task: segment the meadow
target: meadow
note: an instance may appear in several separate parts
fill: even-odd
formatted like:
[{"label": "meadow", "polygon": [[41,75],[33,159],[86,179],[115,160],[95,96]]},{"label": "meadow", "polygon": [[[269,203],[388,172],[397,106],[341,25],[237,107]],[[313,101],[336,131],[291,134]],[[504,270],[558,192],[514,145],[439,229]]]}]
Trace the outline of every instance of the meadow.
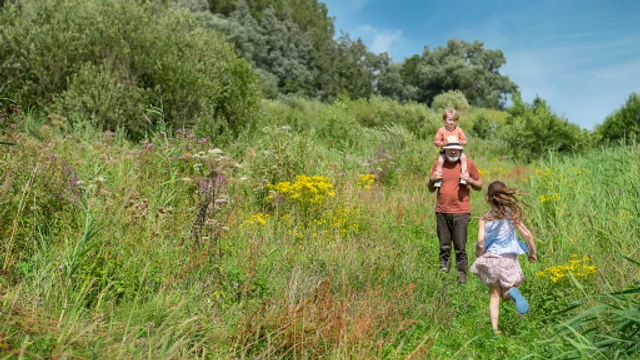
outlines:
[{"label": "meadow", "polygon": [[[398,64],[384,54],[370,54],[363,42],[337,37],[325,6],[316,0],[249,1],[163,0],[24,0],[0,2],[0,359],[496,359],[638,359],[640,339],[639,291],[640,196],[639,95],[634,93],[594,131],[585,130],[553,112],[541,97],[526,105],[518,95],[517,86],[497,70],[506,60],[501,51],[483,48],[483,43],[455,40]],[[427,190],[427,177],[438,152],[432,141],[442,122],[442,109],[456,107],[469,142],[464,150],[478,167],[486,188],[473,194],[467,250],[473,262],[478,217],[488,209],[483,196],[490,181],[500,180],[525,192],[527,222],[538,246],[538,262],[521,261],[527,279],[521,289],[532,307],[529,313],[519,317],[511,303],[502,302],[500,325],[503,336],[493,336],[488,315],[488,292],[475,277],[458,287],[454,274],[440,273],[434,208],[436,196]]]},{"label": "meadow", "polygon": [[[501,303],[501,336],[493,336],[488,315],[488,290],[474,277],[459,287],[454,276],[438,272],[438,241],[435,231],[435,195],[427,191],[427,175],[438,151],[430,141],[393,122],[364,127],[365,119],[383,118],[385,103],[341,100],[328,104],[299,99],[284,101],[263,100],[258,118],[233,141],[217,143],[210,138],[200,138],[188,129],[158,126],[144,141],[131,141],[120,131],[103,131],[91,126],[69,126],[63,115],[18,111],[2,131],[0,186],[2,248],[0,346],[3,358],[282,358],[491,359],[503,356],[517,358],[638,358],[638,268],[640,232],[640,147],[635,143],[617,143],[563,156],[551,152],[531,164],[514,160],[502,141],[471,136],[466,151],[479,167],[485,188],[472,194],[472,215],[467,250],[473,262],[478,218],[488,208],[483,198],[488,183],[498,179],[527,192],[525,213],[538,247],[538,263],[520,259],[527,280],[521,288],[532,310],[520,317],[510,303]],[[461,127],[472,127],[473,110],[462,117]],[[437,115],[427,122],[426,134],[438,126]]]}]

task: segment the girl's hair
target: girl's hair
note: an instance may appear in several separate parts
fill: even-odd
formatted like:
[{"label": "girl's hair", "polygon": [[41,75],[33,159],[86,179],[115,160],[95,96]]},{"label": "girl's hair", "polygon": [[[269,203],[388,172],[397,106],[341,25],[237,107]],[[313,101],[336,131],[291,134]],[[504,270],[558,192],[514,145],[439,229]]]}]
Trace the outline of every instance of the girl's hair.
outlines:
[{"label": "girl's hair", "polygon": [[448,108],[443,111],[443,115],[442,117],[445,122],[448,117],[452,117],[455,122],[456,120],[456,123],[459,119],[459,115],[457,111],[455,109],[451,108]]},{"label": "girl's hair", "polygon": [[488,216],[489,220],[495,220],[499,219],[510,218],[514,223],[518,223],[524,219],[524,215],[521,206],[521,201],[515,196],[522,195],[527,195],[514,188],[508,188],[502,181],[494,181],[489,185],[487,193],[487,201],[495,207],[496,211],[489,214]]}]

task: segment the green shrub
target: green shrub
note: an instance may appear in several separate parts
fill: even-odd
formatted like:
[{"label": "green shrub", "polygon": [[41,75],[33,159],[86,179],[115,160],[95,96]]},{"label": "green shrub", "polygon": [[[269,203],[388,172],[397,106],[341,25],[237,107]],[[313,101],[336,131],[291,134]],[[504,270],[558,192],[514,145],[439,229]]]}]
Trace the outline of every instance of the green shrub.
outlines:
[{"label": "green shrub", "polygon": [[496,130],[496,124],[489,121],[489,120],[485,113],[481,112],[474,118],[473,125],[471,129],[473,134],[482,139],[492,138],[495,134]]},{"label": "green shrub", "polygon": [[327,108],[320,114],[317,126],[314,133],[327,144],[331,147],[335,147],[343,150],[358,143],[360,131],[360,126],[352,115],[348,113],[344,100],[339,99],[331,106]]},{"label": "green shrub", "polygon": [[632,93],[627,100],[624,106],[607,117],[603,123],[596,128],[595,132],[598,137],[604,141],[608,141],[637,139],[640,135],[640,94]]},{"label": "green shrub", "polygon": [[461,112],[466,112],[471,108],[463,92],[456,90],[451,90],[444,93],[435,96],[431,104],[431,108],[439,112],[447,108],[453,108]]},{"label": "green shrub", "polygon": [[[32,1],[27,0],[4,8],[0,16],[0,50],[3,54],[0,64],[0,78],[4,78],[4,93],[25,107],[44,108],[54,102],[56,106],[71,112],[70,118],[93,118],[101,125],[126,124],[132,134],[138,134],[155,124],[140,123],[141,110],[152,106],[163,109],[163,119],[174,128],[198,126],[202,130],[215,135],[227,129],[237,131],[253,116],[258,107],[259,93],[256,77],[249,64],[238,56],[232,47],[224,42],[220,36],[201,27],[195,17],[185,9],[179,10],[122,0],[68,0],[54,0]],[[106,89],[111,93],[98,96],[95,94]],[[116,118],[133,114],[133,119]],[[106,108],[117,114],[105,115]],[[115,110],[125,102],[125,109]]]},{"label": "green shrub", "polygon": [[437,114],[430,109],[421,104],[411,102],[404,104],[388,99],[378,99],[375,103],[375,110],[372,123],[376,126],[381,126],[387,124],[396,124],[401,125],[412,132],[421,139],[432,139],[435,135],[442,123]]},{"label": "green shrub", "polygon": [[76,74],[71,79],[67,90],[55,98],[51,110],[56,113],[63,114],[73,124],[78,124],[88,119],[96,128],[113,130],[124,128],[137,138],[142,137],[149,124],[145,117],[144,104],[148,104],[153,97],[152,92],[120,81],[104,67],[98,67],[88,64]]},{"label": "green shrub", "polygon": [[532,161],[551,151],[558,152],[567,152],[579,149],[582,145],[581,131],[579,127],[559,117],[551,111],[544,100],[537,97],[531,105],[523,103],[521,99],[516,98],[513,106],[507,111],[510,115],[506,126],[502,127],[498,133],[498,137],[505,142],[514,157],[526,161]]}]

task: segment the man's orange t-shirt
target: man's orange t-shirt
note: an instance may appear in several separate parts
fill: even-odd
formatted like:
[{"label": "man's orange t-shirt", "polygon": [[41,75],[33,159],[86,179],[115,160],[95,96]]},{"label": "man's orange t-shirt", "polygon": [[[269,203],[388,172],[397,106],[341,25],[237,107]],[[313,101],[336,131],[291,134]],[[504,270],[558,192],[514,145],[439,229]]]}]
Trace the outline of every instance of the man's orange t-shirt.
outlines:
[{"label": "man's orange t-shirt", "polygon": [[[471,207],[469,197],[470,191],[469,186],[462,186],[459,184],[460,176],[460,161],[453,163],[445,160],[443,165],[442,184],[438,191],[437,200],[435,211],[441,213],[457,214],[470,213]],[[471,159],[467,158],[467,169],[469,176],[475,180],[480,180],[480,175],[475,165]],[[436,170],[437,164],[433,164],[432,173]]]}]

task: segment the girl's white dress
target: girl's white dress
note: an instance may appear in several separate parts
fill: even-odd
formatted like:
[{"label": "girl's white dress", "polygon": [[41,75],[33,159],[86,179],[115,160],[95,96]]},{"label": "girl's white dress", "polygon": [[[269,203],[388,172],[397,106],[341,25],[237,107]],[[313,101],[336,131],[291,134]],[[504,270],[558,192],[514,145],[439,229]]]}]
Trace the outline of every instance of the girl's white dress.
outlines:
[{"label": "girl's white dress", "polygon": [[524,276],[520,265],[516,256],[529,252],[527,246],[518,239],[515,226],[510,218],[506,218],[486,222],[485,227],[485,246],[483,255],[476,259],[470,268],[470,272],[478,276],[484,285],[491,287],[497,287],[508,288],[520,286],[524,281]]}]

